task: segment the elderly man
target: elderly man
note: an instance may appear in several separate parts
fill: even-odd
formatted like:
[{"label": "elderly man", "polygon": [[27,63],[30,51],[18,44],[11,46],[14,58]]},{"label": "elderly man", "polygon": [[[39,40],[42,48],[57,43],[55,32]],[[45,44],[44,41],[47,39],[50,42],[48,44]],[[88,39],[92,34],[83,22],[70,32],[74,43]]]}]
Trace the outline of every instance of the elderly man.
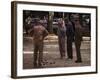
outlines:
[{"label": "elderly man", "polygon": [[61,59],[64,59],[65,57],[65,39],[66,35],[65,37],[66,33],[66,29],[64,20],[61,18],[60,18],[58,22],[58,37],[59,45],[60,55]]},{"label": "elderly man", "polygon": [[35,20],[35,23],[33,28],[30,32],[33,37],[34,45],[34,67],[42,67],[43,55],[43,44],[44,46],[43,42],[44,38],[48,35],[48,32],[40,22],[40,20]]}]

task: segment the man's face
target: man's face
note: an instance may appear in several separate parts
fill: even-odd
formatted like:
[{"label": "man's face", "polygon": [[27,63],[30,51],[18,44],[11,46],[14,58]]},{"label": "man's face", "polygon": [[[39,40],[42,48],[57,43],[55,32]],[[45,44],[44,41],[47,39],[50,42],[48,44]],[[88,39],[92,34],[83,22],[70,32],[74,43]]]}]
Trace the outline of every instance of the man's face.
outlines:
[{"label": "man's face", "polygon": [[65,23],[68,23],[68,19],[65,19]]},{"label": "man's face", "polygon": [[79,22],[78,18],[77,20],[76,18],[74,21],[75,24],[78,24]]}]

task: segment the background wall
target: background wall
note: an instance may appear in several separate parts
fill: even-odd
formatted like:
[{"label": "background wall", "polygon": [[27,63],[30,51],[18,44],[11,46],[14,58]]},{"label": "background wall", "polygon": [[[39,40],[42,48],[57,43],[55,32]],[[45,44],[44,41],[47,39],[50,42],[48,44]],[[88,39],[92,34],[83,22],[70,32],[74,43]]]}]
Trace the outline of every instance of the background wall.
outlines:
[{"label": "background wall", "polygon": [[[15,80],[13,79],[10,78],[11,68],[11,0],[0,0],[0,80]],[[100,0],[29,0],[29,1],[41,2],[56,3],[72,4],[85,5],[91,5],[98,6],[98,35],[100,34],[100,33],[99,29],[100,30],[99,26],[100,18],[99,13],[100,15],[100,5],[99,7]],[[56,80],[56,79],[59,80],[100,80],[100,69],[97,70],[99,70],[98,74],[94,74],[82,75],[66,76],[54,77],[36,78],[35,77],[34,80]],[[100,57],[100,53],[99,55],[100,49],[99,50],[100,45],[99,47],[100,41],[100,37],[98,36],[98,57],[99,57]],[[98,58],[98,69],[100,66],[99,62],[100,60],[100,59]],[[33,80],[33,79],[34,78],[28,78],[26,79],[24,80]],[[28,1],[28,0],[24,0],[24,1]],[[15,0],[17,1],[19,0]],[[23,80],[25,79],[21,79]]]}]

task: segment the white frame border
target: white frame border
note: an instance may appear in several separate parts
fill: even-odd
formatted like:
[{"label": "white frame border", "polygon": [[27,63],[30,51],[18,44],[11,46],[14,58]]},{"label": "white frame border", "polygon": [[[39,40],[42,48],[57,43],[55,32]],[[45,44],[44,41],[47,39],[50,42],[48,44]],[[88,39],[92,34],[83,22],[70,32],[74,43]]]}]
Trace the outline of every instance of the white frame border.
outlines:
[{"label": "white frame border", "polygon": [[[79,7],[63,6],[54,6],[50,5],[52,6],[48,5],[50,6],[46,5],[42,5],[28,4],[17,4],[17,54],[16,52],[17,56],[17,76],[30,76],[45,75],[60,74],[62,74],[66,73],[64,74],[77,73],[91,72],[95,72],[96,70],[96,9],[94,8]],[[22,13],[23,15],[23,10],[35,10],[40,11],[38,10],[43,11],[52,11],[65,12],[69,12],[84,13],[90,13],[91,15],[91,66],[80,67],[62,68],[49,68],[47,69],[48,68],[44,69],[26,69],[28,70],[23,69],[23,50],[22,52],[23,48],[23,41],[22,43],[23,35],[22,33],[23,29],[23,18]]]}]

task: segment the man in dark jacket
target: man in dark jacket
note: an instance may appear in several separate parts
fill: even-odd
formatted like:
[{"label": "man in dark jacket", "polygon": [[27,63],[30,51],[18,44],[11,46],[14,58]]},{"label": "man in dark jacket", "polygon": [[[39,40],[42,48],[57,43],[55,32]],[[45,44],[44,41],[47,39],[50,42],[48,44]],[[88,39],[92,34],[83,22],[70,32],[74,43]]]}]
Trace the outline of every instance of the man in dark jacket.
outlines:
[{"label": "man in dark jacket", "polygon": [[65,19],[66,32],[67,38],[67,53],[68,59],[73,59],[73,52],[72,47],[72,43],[74,39],[74,33],[73,24],[69,21],[68,17],[67,19]]}]

